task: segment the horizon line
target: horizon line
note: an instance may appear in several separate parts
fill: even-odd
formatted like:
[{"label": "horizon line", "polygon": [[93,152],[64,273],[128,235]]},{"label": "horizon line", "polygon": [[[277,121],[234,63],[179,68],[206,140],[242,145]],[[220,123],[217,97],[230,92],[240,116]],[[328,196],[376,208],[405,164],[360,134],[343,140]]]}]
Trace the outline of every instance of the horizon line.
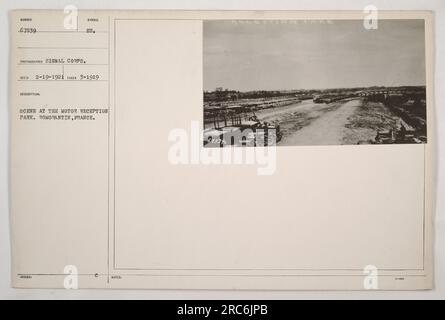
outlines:
[{"label": "horizon line", "polygon": [[[426,84],[421,84],[417,85],[390,85],[392,86],[384,85],[361,86],[355,87],[339,87],[317,88],[311,88],[289,89],[257,89],[243,90],[228,88],[220,87],[225,91],[249,92],[262,91],[300,91],[323,90],[346,89],[356,89],[379,88],[391,88],[414,87],[426,87]],[[217,87],[210,90],[203,89],[203,91],[214,92],[218,87]]]}]

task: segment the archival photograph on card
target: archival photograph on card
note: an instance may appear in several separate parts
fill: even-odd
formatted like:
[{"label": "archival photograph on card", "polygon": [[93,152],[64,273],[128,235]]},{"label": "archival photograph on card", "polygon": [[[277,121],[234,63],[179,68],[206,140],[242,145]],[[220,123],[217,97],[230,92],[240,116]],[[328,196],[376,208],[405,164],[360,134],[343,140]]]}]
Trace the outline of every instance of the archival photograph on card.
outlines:
[{"label": "archival photograph on card", "polygon": [[348,145],[367,144],[419,144],[427,142],[426,101],[425,29],[423,19],[376,20],[374,24],[367,24],[362,20],[223,20],[203,21],[203,71],[204,75],[203,110],[204,127],[203,140],[204,147],[249,146]]}]

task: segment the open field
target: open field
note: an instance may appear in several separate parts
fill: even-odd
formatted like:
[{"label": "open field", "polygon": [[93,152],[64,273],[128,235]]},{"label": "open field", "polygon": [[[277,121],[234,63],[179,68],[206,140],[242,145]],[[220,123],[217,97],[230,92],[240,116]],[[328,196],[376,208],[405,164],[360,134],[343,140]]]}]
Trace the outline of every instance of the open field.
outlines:
[{"label": "open field", "polygon": [[[212,107],[205,107],[204,118],[204,125],[206,129],[214,128],[221,129],[225,126],[246,128],[242,121],[250,120],[250,125],[256,121],[257,128],[263,127],[276,128],[280,133],[277,145],[285,146],[306,145],[345,145],[368,144],[411,143],[421,143],[426,142],[426,104],[424,88],[420,87],[366,90],[340,90],[327,94],[313,93],[309,100],[306,93],[304,100],[297,95],[293,98],[286,97],[253,99],[242,99],[235,101],[214,102]],[[238,119],[237,124],[232,123],[234,118]],[[212,115],[219,120],[212,120]]]}]

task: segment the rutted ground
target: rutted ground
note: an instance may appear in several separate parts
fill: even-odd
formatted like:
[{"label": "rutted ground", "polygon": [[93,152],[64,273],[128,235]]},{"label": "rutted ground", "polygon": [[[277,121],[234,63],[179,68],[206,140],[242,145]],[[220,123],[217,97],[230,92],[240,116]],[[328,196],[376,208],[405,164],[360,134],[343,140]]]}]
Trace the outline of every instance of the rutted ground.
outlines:
[{"label": "rutted ground", "polygon": [[307,125],[294,133],[283,138],[281,145],[330,145],[343,144],[343,140],[346,135],[348,118],[353,115],[356,110],[361,104],[361,100],[352,100],[344,103],[338,103],[335,108],[323,110],[323,114],[318,117]]},{"label": "rutted ground", "polygon": [[387,131],[391,129],[394,130],[398,129],[399,124],[401,120],[398,116],[394,115],[388,108],[381,103],[373,102],[364,102],[356,111],[353,115],[348,118],[348,122],[346,125],[346,134],[343,139],[343,144],[348,144],[369,143],[369,141],[375,138],[377,131]]},{"label": "rutted ground", "polygon": [[272,122],[280,124],[281,131],[283,134],[283,138],[279,145],[285,145],[283,142],[287,140],[291,136],[292,136],[301,129],[311,124],[315,120],[327,113],[337,110],[343,104],[339,102],[330,104],[317,104],[312,102],[312,100],[307,100],[300,103],[280,108],[269,109],[256,112],[257,117],[262,121]]},{"label": "rutted ground", "polygon": [[287,106],[264,109],[254,112],[260,121],[279,124],[283,135],[281,140],[278,145],[290,146],[299,145],[336,145],[370,143],[374,140],[378,131],[397,130],[400,125],[401,119],[392,112],[389,108],[378,102],[370,102],[360,98],[351,98],[327,104],[323,103],[315,103],[311,100],[307,100]]},{"label": "rutted ground", "polygon": [[362,99],[350,99],[328,104],[317,104],[310,101],[304,101],[301,103],[280,108],[269,109],[257,112],[257,116],[261,121],[265,121],[279,123],[283,134],[283,139],[277,144],[286,146],[299,145],[328,145],[349,144],[370,143],[375,137],[378,130],[383,131],[397,128],[400,118],[395,115],[386,107],[382,103],[367,102]]}]

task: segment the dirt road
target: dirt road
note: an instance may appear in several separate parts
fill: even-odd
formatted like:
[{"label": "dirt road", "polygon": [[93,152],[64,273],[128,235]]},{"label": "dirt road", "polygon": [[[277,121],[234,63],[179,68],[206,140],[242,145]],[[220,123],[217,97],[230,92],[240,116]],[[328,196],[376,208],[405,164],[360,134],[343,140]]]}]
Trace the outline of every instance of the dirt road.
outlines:
[{"label": "dirt road", "polygon": [[325,112],[307,125],[291,134],[286,135],[280,143],[280,145],[331,145],[342,144],[347,130],[348,130],[345,126],[348,122],[348,118],[353,115],[357,108],[361,105],[362,101],[360,100],[353,100],[341,103],[337,107],[330,110],[320,110]]},{"label": "dirt road", "polygon": [[399,117],[395,115],[386,107],[381,103],[377,103],[366,101],[360,98],[351,98],[327,104],[323,103],[315,103],[311,100],[306,100],[291,105],[260,110],[254,112],[260,121],[279,124],[282,134],[282,138],[278,145],[286,146],[305,145],[352,145],[364,143],[371,143],[375,137],[378,131],[396,130],[400,121]]}]

